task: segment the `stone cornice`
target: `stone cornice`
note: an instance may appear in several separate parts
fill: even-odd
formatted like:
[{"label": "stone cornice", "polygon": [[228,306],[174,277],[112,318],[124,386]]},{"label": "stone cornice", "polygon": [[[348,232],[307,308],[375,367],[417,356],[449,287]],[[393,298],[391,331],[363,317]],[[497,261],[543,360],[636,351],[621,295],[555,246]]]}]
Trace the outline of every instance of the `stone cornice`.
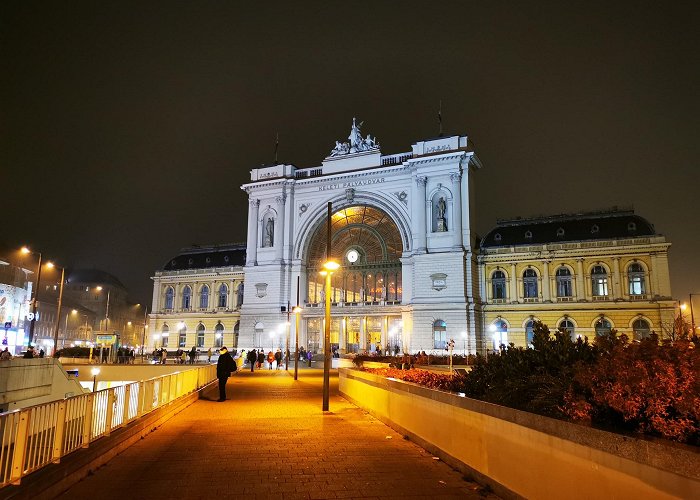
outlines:
[{"label": "stone cornice", "polygon": [[619,247],[612,246],[566,249],[548,250],[519,252],[517,251],[497,253],[493,251],[485,252],[481,249],[478,258],[478,263],[517,262],[536,260],[560,260],[582,258],[596,258],[600,260],[626,256],[630,257],[656,254],[661,253],[667,253],[670,243],[658,243],[656,244],[644,244]]}]

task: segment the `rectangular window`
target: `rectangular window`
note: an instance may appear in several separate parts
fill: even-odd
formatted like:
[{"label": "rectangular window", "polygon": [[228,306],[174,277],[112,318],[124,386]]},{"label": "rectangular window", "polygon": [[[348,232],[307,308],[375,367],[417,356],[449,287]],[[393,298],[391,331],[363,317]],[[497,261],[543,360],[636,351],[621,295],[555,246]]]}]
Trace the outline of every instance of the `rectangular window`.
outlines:
[{"label": "rectangular window", "polygon": [[570,278],[558,278],[557,283],[557,297],[569,297],[573,296],[572,289],[572,282]]},{"label": "rectangular window", "polygon": [[593,296],[608,296],[608,284],[607,277],[597,277],[593,279],[593,288],[592,292]]},{"label": "rectangular window", "polygon": [[204,332],[202,332],[197,334],[197,347],[204,347]]},{"label": "rectangular window", "polygon": [[168,347],[168,336],[163,336],[162,339],[162,347]]},{"label": "rectangular window", "polygon": [[437,349],[445,349],[446,343],[446,330],[435,330],[434,333],[434,348]]},{"label": "rectangular window", "polygon": [[644,281],[642,277],[636,276],[630,277],[629,286],[629,295],[641,295],[645,294],[644,285]]},{"label": "rectangular window", "polygon": [[185,347],[186,345],[186,334],[181,332],[180,334],[179,332],[179,347]]}]

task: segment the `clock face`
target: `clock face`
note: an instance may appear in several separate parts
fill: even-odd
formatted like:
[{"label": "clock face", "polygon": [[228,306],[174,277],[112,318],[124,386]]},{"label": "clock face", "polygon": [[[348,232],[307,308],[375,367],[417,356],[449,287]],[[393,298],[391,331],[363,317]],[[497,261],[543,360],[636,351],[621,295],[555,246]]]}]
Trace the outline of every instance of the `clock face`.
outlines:
[{"label": "clock face", "polygon": [[351,250],[347,252],[346,256],[347,260],[351,263],[355,263],[358,260],[359,256],[358,252],[355,250]]}]

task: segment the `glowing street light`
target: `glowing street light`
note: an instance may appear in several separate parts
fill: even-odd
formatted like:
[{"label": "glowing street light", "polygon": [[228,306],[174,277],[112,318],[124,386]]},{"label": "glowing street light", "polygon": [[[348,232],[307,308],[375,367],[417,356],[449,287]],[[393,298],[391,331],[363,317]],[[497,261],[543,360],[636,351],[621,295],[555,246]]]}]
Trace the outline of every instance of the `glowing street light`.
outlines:
[{"label": "glowing street light", "polygon": [[38,255],[37,274],[37,278],[34,293],[34,298],[32,304],[32,311],[30,323],[29,327],[28,342],[28,346],[31,346],[33,338],[34,330],[34,326],[36,322],[36,317],[38,301],[38,295],[40,279],[41,275],[42,263],[42,256],[41,252],[35,252],[31,250],[28,247],[24,246],[21,249],[21,253],[26,255],[31,254]]}]

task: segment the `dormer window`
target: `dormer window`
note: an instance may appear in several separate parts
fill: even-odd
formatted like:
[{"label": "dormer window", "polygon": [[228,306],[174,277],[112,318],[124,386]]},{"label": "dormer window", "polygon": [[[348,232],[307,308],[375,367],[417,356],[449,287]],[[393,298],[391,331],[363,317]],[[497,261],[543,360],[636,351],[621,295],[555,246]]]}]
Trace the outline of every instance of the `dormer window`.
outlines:
[{"label": "dormer window", "polygon": [[636,223],[634,222],[629,222],[627,226],[628,233],[629,232],[635,232],[637,228],[636,227]]},{"label": "dormer window", "polygon": [[591,228],[591,233],[594,234],[595,234],[599,233],[600,229],[598,225],[596,224],[594,224]]},{"label": "dormer window", "polygon": [[532,232],[528,230],[528,231],[525,232],[525,238],[528,239],[532,239]]},{"label": "dormer window", "polygon": [[189,258],[188,260],[188,264],[191,265],[193,265],[194,261],[192,258]]},{"label": "dormer window", "polygon": [[557,237],[563,237],[565,233],[564,229],[561,227],[559,227],[556,232]]},{"label": "dormer window", "polygon": [[494,236],[494,240],[500,242],[502,239],[502,235],[500,233],[496,233]]}]

